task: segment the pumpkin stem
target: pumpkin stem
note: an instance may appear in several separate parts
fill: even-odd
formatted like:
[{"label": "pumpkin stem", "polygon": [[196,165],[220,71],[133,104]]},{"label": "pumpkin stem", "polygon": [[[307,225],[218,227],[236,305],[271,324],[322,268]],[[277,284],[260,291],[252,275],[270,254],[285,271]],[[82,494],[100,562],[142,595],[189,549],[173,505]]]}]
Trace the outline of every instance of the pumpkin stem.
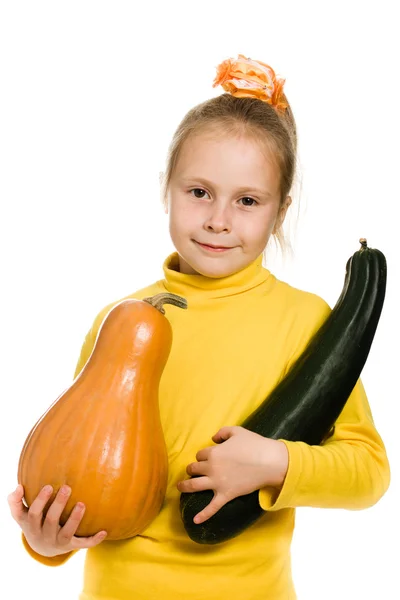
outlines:
[{"label": "pumpkin stem", "polygon": [[158,310],[163,314],[165,314],[165,311],[162,304],[170,304],[186,309],[187,307],[187,300],[175,294],[170,293],[166,292],[162,292],[153,296],[141,299],[150,304]]},{"label": "pumpkin stem", "polygon": [[366,238],[360,238],[359,241],[359,243],[361,243],[363,249],[366,249],[367,247],[367,242]]}]

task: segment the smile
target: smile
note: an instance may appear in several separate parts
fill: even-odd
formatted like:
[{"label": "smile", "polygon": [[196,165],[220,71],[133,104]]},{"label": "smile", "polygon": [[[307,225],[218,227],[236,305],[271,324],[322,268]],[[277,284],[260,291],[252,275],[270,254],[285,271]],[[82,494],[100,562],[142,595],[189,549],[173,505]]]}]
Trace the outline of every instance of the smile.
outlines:
[{"label": "smile", "polygon": [[221,253],[222,252],[226,252],[234,248],[226,247],[213,247],[205,244],[201,244],[201,243],[194,240],[196,244],[207,251],[213,252],[217,252]]}]

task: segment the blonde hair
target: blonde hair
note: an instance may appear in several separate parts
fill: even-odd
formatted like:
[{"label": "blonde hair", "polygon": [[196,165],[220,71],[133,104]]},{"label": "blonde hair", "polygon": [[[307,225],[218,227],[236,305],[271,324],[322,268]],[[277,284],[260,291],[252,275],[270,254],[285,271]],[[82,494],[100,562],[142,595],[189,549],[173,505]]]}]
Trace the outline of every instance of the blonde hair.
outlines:
[{"label": "blonde hair", "polygon": [[[277,112],[271,105],[256,98],[242,97],[236,97],[228,93],[224,93],[201,103],[189,110],[176,129],[168,149],[165,171],[162,175],[161,190],[161,202],[167,207],[169,185],[183,145],[190,136],[198,133],[204,129],[222,129],[225,135],[242,133],[251,136],[259,142],[266,144],[276,158],[281,176],[280,187],[280,209],[291,191],[297,171],[297,133],[295,121],[289,103],[286,110]],[[281,226],[272,236],[279,244],[283,255],[292,247],[285,237]],[[287,98],[283,94],[283,99],[287,102]]]}]

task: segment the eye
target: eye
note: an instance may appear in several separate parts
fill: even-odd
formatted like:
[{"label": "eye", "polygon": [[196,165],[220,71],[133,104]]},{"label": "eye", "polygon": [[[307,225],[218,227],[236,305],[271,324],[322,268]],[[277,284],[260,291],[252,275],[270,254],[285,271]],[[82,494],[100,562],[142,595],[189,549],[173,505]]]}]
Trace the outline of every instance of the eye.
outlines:
[{"label": "eye", "polygon": [[[200,194],[207,194],[207,192],[201,188],[195,188],[191,190],[190,189],[189,193],[196,192],[200,192]],[[259,203],[254,199],[250,197],[244,197],[239,200],[248,200],[256,205]],[[199,199],[203,199],[205,197],[203,196],[199,196],[195,194],[195,197]],[[254,204],[244,204],[244,206],[249,207],[254,206]]]},{"label": "eye", "polygon": [[[190,193],[194,192],[207,193],[206,191],[201,188],[195,188],[191,190],[190,190],[189,194]],[[204,197],[197,196],[195,195],[196,198],[202,199]]]},{"label": "eye", "polygon": [[[252,202],[256,202],[254,203],[258,204],[258,202],[252,198],[250,197],[244,197],[239,200],[250,200]],[[250,204],[246,204],[243,206],[253,206],[252,204],[248,205]]]}]

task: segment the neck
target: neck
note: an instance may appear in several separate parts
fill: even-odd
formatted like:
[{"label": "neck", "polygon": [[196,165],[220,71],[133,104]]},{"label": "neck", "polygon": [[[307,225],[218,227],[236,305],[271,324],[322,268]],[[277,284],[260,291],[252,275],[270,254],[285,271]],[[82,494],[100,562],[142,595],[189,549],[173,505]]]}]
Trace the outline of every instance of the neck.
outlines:
[{"label": "neck", "polygon": [[184,273],[180,271],[179,254],[175,251],[166,258],[163,264],[164,278],[161,282],[167,291],[180,295],[187,298],[206,300],[213,298],[232,296],[252,291],[269,278],[271,274],[269,270],[263,267],[262,262],[263,255],[261,254],[253,261],[241,270],[226,276],[220,277],[211,277],[197,273]]}]

